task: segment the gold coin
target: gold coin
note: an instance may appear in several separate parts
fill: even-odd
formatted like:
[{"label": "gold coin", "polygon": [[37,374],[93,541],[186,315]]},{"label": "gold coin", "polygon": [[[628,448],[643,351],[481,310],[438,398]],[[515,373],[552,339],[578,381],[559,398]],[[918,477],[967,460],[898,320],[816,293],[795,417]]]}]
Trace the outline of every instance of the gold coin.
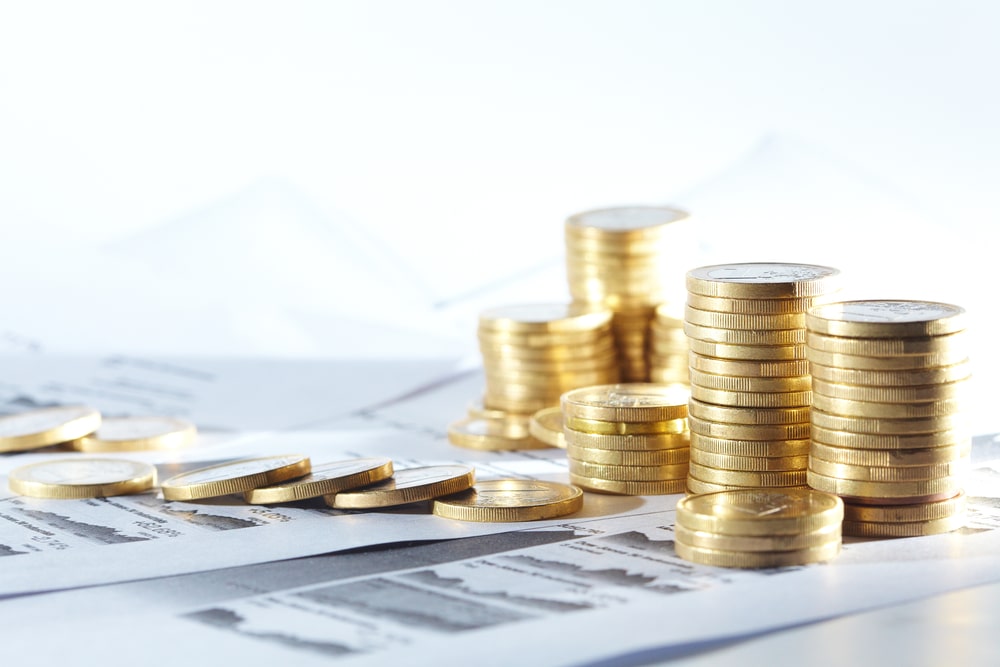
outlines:
[{"label": "gold coin", "polygon": [[252,489],[244,493],[245,501],[251,504],[271,504],[298,501],[366,486],[391,477],[393,473],[393,465],[390,459],[383,457],[373,457],[334,462],[313,467],[311,473],[297,479],[273,485]]},{"label": "gold coin", "polygon": [[843,384],[873,386],[916,386],[959,381],[971,377],[971,366],[967,359],[954,364],[937,368],[906,370],[886,370],[854,369],[831,367],[816,363],[809,365],[813,378]]},{"label": "gold coin", "polygon": [[510,397],[495,393],[487,392],[487,399],[490,405],[494,408],[516,413],[532,414],[538,410],[558,404],[558,397],[560,394],[554,396],[546,394],[538,396],[530,396]]},{"label": "gold coin", "polygon": [[469,418],[476,419],[480,419],[504,421],[508,421],[515,424],[525,425],[530,417],[529,414],[514,413],[486,406],[482,398],[473,400],[469,403],[466,411]]},{"label": "gold coin", "polygon": [[831,462],[859,466],[884,467],[898,467],[919,466],[946,463],[969,457],[971,453],[971,442],[967,441],[961,445],[935,447],[922,449],[883,449],[879,450],[832,446],[815,441],[810,444],[810,453],[818,459]]},{"label": "gold coin", "polygon": [[730,486],[759,487],[771,487],[800,486],[806,483],[806,469],[774,472],[761,471],[751,472],[719,469],[691,462],[689,466],[689,476],[705,482]]},{"label": "gold coin", "polygon": [[149,464],[127,460],[74,458],[45,461],[16,468],[9,473],[8,484],[11,491],[21,495],[39,498],[70,499],[95,498],[140,493],[149,490],[155,485],[156,469]]},{"label": "gold coin", "polygon": [[434,514],[447,518],[467,521],[506,522],[542,520],[568,515],[579,511],[583,505],[583,491],[578,487],[554,482],[520,479],[479,480],[471,489],[434,500],[432,510]]},{"label": "gold coin", "polygon": [[608,352],[600,356],[580,357],[569,360],[519,359],[512,357],[501,358],[484,356],[482,365],[485,373],[492,376],[516,375],[520,374],[531,375],[571,375],[579,373],[589,373],[613,368],[618,362],[617,354],[613,348],[609,348]]},{"label": "gold coin", "polygon": [[775,263],[733,263],[699,267],[688,272],[686,276],[686,288],[691,293],[715,297],[736,298],[796,298],[822,296],[835,291],[840,288],[840,273],[836,268],[805,264]]},{"label": "gold coin", "polygon": [[600,239],[614,238],[632,240],[642,240],[657,238],[675,231],[678,223],[688,218],[688,213],[679,209],[661,206],[626,206],[589,210],[572,215],[564,222],[567,236],[588,237]]},{"label": "gold coin", "polygon": [[809,375],[809,361],[804,359],[778,361],[758,360],[742,360],[720,359],[706,356],[693,352],[688,352],[687,359],[691,369],[714,374],[750,377],[786,378]]},{"label": "gold coin", "polygon": [[568,417],[596,420],[624,422],[649,422],[681,419],[687,416],[688,410],[689,388],[682,385],[663,385],[652,383],[620,383],[585,387],[567,392],[561,396],[562,411]]},{"label": "gold coin", "polygon": [[489,359],[492,364],[502,364],[510,361],[514,363],[523,362],[536,364],[572,362],[579,359],[602,358],[614,353],[616,349],[613,335],[609,332],[586,342],[573,344],[545,345],[529,347],[508,342],[496,344],[480,342],[479,348],[484,360]]},{"label": "gold coin", "polygon": [[718,438],[691,433],[691,448],[707,453],[746,457],[762,457],[769,458],[794,456],[807,456],[810,449],[810,439],[776,440],[745,440]]},{"label": "gold coin", "polygon": [[903,523],[928,521],[948,518],[964,514],[966,510],[967,499],[964,491],[950,497],[936,501],[908,504],[878,505],[861,505],[850,503],[845,503],[844,520],[877,523]]},{"label": "gold coin", "polygon": [[844,504],[838,496],[806,488],[797,489],[793,488],[753,488],[694,495],[681,499],[677,504],[677,522],[689,529],[727,535],[752,536],[794,535],[827,529],[839,525],[844,515]]},{"label": "gold coin", "polygon": [[941,495],[951,496],[962,490],[963,478],[959,476],[951,476],[919,481],[905,481],[893,482],[850,480],[820,474],[811,470],[807,470],[807,481],[810,487],[847,498],[866,500],[904,498],[920,498]]},{"label": "gold coin", "polygon": [[808,407],[812,399],[812,391],[762,392],[752,392],[730,391],[705,388],[693,383],[690,389],[692,399],[716,405],[751,408]]},{"label": "gold coin", "polygon": [[688,424],[686,418],[644,422],[627,422],[586,419],[567,415],[564,409],[564,427],[567,431],[567,440],[572,439],[568,430],[594,434],[607,435],[669,434],[676,434],[683,433],[688,430]]},{"label": "gold coin", "polygon": [[649,381],[668,384],[683,384],[687,383],[688,379],[686,371],[681,369],[659,368],[654,363],[649,369]]},{"label": "gold coin", "polygon": [[473,468],[462,465],[438,465],[405,469],[395,471],[393,477],[363,488],[324,496],[325,504],[337,509],[369,509],[395,506],[434,499],[463,491],[473,486],[475,479],[475,472]]},{"label": "gold coin", "polygon": [[964,413],[918,418],[892,418],[845,416],[825,412],[815,406],[811,412],[812,424],[821,428],[830,430],[849,431],[859,433],[901,435],[928,433],[957,429],[966,427],[967,417]]},{"label": "gold coin", "polygon": [[567,450],[571,447],[579,447],[615,451],[640,451],[686,449],[690,442],[690,435],[686,430],[676,433],[624,434],[612,434],[590,433],[567,429],[563,431],[567,442]]},{"label": "gold coin", "polygon": [[502,372],[492,369],[485,369],[485,379],[487,387],[490,391],[499,391],[508,395],[518,395],[522,393],[547,392],[550,388],[568,390],[583,386],[589,386],[605,382],[617,372],[617,367],[613,365],[604,368],[588,371],[560,373],[553,372],[543,373],[532,373],[521,371],[506,371]]},{"label": "gold coin", "polygon": [[755,457],[713,453],[700,450],[696,446],[691,448],[690,455],[690,461],[697,464],[714,468],[733,471],[761,472],[768,471],[784,471],[803,470],[807,467],[808,455],[773,457]]},{"label": "gold coin", "polygon": [[837,524],[829,525],[814,531],[795,534],[767,535],[756,535],[752,536],[725,534],[691,529],[678,522],[674,527],[675,537],[677,541],[689,546],[706,549],[739,552],[781,552],[796,551],[801,549],[821,547],[832,542],[841,543],[841,526]]},{"label": "gold coin", "polygon": [[947,416],[960,412],[966,403],[959,399],[949,399],[930,402],[912,403],[881,403],[833,398],[822,395],[814,395],[813,407],[822,411],[843,416],[848,416],[882,418],[909,418]]},{"label": "gold coin", "polygon": [[807,326],[810,331],[833,336],[868,338],[896,338],[921,337],[952,334],[964,330],[967,323],[966,312],[963,308],[950,304],[936,302],[904,300],[860,300],[829,303],[813,307],[807,314]]},{"label": "gold coin", "polygon": [[561,408],[556,406],[542,409],[533,414],[528,423],[529,433],[536,439],[551,446],[565,449],[567,445],[562,425],[563,421]]},{"label": "gold coin", "polygon": [[676,479],[652,481],[624,481],[593,478],[570,473],[569,477],[571,482],[587,491],[623,495],[666,495],[684,492],[686,484],[684,479]]},{"label": "gold coin", "polygon": [[968,471],[970,466],[968,458],[958,459],[943,463],[907,466],[887,466],[883,467],[846,464],[822,460],[810,452],[808,468],[819,475],[848,480],[880,482],[919,482],[947,477],[965,475]]},{"label": "gold coin", "polygon": [[812,384],[814,396],[820,395],[838,399],[878,403],[916,403],[968,397],[970,388],[969,382],[963,381],[927,385],[892,387],[850,385],[815,379]]},{"label": "gold coin", "polygon": [[806,346],[802,344],[780,345],[753,345],[720,343],[689,338],[688,343],[690,350],[701,355],[724,359],[743,360],[769,360],[773,361],[806,359]]},{"label": "gold coin", "polygon": [[675,548],[677,555],[686,560],[708,566],[755,569],[796,566],[832,560],[840,553],[841,542],[837,540],[817,547],[792,551],[758,552],[747,552],[706,549],[687,545],[679,541],[675,542]]},{"label": "gold coin", "polygon": [[811,387],[811,380],[809,375],[773,378],[767,377],[750,377],[709,373],[695,369],[691,369],[689,375],[691,384],[701,388],[727,391],[756,393],[809,391]]},{"label": "gold coin", "polygon": [[84,406],[57,406],[59,407],[42,408],[10,415],[0,416],[0,452],[22,451],[41,448],[77,439],[97,430],[101,423],[101,416],[98,411]]},{"label": "gold coin", "polygon": [[806,343],[809,347],[822,352],[862,356],[885,357],[937,354],[948,354],[965,347],[968,341],[965,333],[961,332],[940,336],[932,336],[912,338],[861,338],[830,336],[808,330]]},{"label": "gold coin", "polygon": [[69,443],[73,449],[85,452],[103,452],[177,449],[187,447],[194,443],[197,431],[195,425],[184,420],[170,417],[145,416],[133,417],[105,417],[96,432],[74,440]]},{"label": "gold coin", "polygon": [[311,471],[311,463],[309,458],[301,455],[282,455],[240,460],[202,468],[176,475],[163,482],[161,488],[165,500],[175,500],[184,501],[242,493],[258,487],[267,486],[304,476]]},{"label": "gold coin", "polygon": [[568,463],[570,473],[576,475],[588,478],[618,481],[636,481],[634,482],[671,480],[685,478],[688,473],[688,462],[676,464],[643,466],[598,464],[569,458]]},{"label": "gold coin", "polygon": [[589,332],[609,324],[612,316],[610,310],[593,310],[574,303],[538,303],[501,306],[483,311],[479,316],[479,332],[504,332],[514,334],[560,333],[574,333]]},{"label": "gold coin", "polygon": [[698,309],[689,304],[685,307],[684,320],[690,324],[712,328],[739,330],[790,330],[805,327],[805,317],[804,312],[797,313],[765,314],[733,313]]},{"label": "gold coin", "polygon": [[450,423],[447,430],[449,442],[457,446],[484,451],[508,451],[550,448],[550,445],[531,436],[529,424],[514,424],[493,420],[463,419]]},{"label": "gold coin", "polygon": [[[744,490],[756,488],[766,488],[742,484],[737,485],[719,484],[704,482],[689,475],[687,481],[687,490],[689,494],[696,495],[728,491]],[[791,489],[804,489],[809,488],[804,484],[798,485],[775,487],[767,487],[774,489],[779,489],[783,491]]]},{"label": "gold coin", "polygon": [[905,450],[955,446],[964,445],[970,442],[969,432],[965,429],[943,430],[934,432],[911,434],[879,434],[859,433],[826,428],[813,424],[811,437],[815,442],[838,447],[873,450]]},{"label": "gold coin", "polygon": [[685,322],[684,327],[685,333],[692,339],[723,344],[734,345],[767,346],[804,344],[806,336],[805,328],[788,329],[756,330],[732,329],[707,327]]},{"label": "gold coin", "polygon": [[494,350],[508,348],[512,348],[531,351],[564,346],[599,346],[611,332],[610,328],[597,330],[587,330],[576,332],[569,332],[559,331],[555,332],[527,333],[498,332],[480,329],[477,333],[477,340],[483,356],[489,356]]},{"label": "gold coin", "polygon": [[688,425],[692,434],[696,434],[713,437],[738,440],[796,440],[810,437],[810,423],[778,424],[747,424],[720,422],[702,419],[692,416],[688,416]]},{"label": "gold coin", "polygon": [[920,355],[894,356],[863,356],[826,352],[807,346],[807,357],[811,365],[819,365],[847,369],[883,371],[912,370],[922,370],[951,365],[959,363],[967,359],[967,349],[959,348],[939,353]]},{"label": "gold coin", "polygon": [[810,418],[810,410],[809,406],[769,408],[755,408],[713,405],[692,398],[689,402],[689,415],[700,419],[725,423],[746,424],[798,424],[807,423]]},{"label": "gold coin", "polygon": [[642,450],[616,450],[582,447],[570,444],[567,448],[567,459],[597,464],[617,466],[648,466],[671,465],[685,463],[690,459],[690,451],[688,447],[668,449]]},{"label": "gold coin", "polygon": [[945,533],[957,530],[965,526],[967,519],[964,513],[954,516],[924,521],[889,523],[854,521],[844,520],[842,528],[844,535],[863,537],[914,537]]},{"label": "gold coin", "polygon": [[832,295],[825,295],[817,297],[796,297],[770,299],[756,298],[739,298],[715,297],[692,293],[687,293],[687,305],[703,310],[731,313],[774,315],[787,314],[803,314],[814,305],[828,301],[832,299]]}]

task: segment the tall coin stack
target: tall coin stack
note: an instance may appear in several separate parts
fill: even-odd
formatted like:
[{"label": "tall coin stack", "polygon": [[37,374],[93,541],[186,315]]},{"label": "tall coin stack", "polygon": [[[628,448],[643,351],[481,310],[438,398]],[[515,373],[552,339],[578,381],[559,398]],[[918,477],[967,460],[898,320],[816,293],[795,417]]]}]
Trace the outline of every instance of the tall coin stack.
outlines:
[{"label": "tall coin stack", "polygon": [[681,284],[683,258],[693,245],[686,220],[689,214],[673,208],[633,206],[593,210],[570,216],[565,224],[566,264],[570,292],[574,301],[596,307],[611,309],[614,313],[614,328],[623,382],[647,382],[650,376],[647,356],[650,325],[657,305],[684,297],[673,292],[672,286]]},{"label": "tall coin stack", "polygon": [[571,482],[585,490],[628,495],[659,495],[683,492],[685,488],[689,455],[689,437],[686,418],[689,392],[685,385],[667,385],[651,383],[625,383],[580,388],[563,394],[561,401],[566,449]]},{"label": "tall coin stack", "polygon": [[812,309],[807,316],[807,352],[813,379],[812,439],[807,478],[811,487],[840,495],[845,502],[844,534],[872,537],[915,536],[948,532],[965,524],[964,476],[970,464],[971,439],[962,406],[971,373],[965,338],[966,317],[963,308],[945,303],[902,300],[868,300],[831,303]]},{"label": "tall coin stack", "polygon": [[473,405],[467,418],[452,423],[448,429],[449,440],[454,444],[472,449],[491,450],[531,449],[550,446],[530,436],[529,425],[531,415],[544,408],[558,406],[562,393],[579,387],[616,382],[620,376],[611,324],[612,312],[573,304],[541,303],[497,307],[482,312],[479,317],[478,335],[485,379],[485,391],[481,405]]},{"label": "tall coin stack", "polygon": [[809,448],[811,383],[805,348],[805,312],[815,304],[830,300],[840,287],[839,270],[824,266],[788,263],[735,263],[695,268],[688,272],[684,330],[688,337],[691,393],[688,422],[691,432],[691,456],[687,491],[696,494],[743,488],[778,487],[805,487]]}]

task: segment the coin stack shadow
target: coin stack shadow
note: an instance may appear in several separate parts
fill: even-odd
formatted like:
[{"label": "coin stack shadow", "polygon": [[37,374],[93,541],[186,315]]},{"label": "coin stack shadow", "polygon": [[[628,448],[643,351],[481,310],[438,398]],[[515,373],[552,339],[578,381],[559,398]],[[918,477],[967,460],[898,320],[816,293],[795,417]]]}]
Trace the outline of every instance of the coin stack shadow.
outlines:
[{"label": "coin stack shadow", "polygon": [[[565,223],[566,266],[569,289],[574,302],[596,308],[611,309],[614,313],[613,325],[621,372],[623,382],[643,382],[651,380],[650,326],[659,305],[680,300],[684,295],[673,287],[681,284],[685,258],[694,244],[687,213],[673,208],[652,206],[633,206],[592,210],[570,216]],[[658,364],[657,381],[686,382],[686,370],[683,363],[685,348],[678,350],[662,344],[653,359]],[[669,328],[671,323],[664,319],[659,329]],[[675,319],[672,325],[679,330],[680,322]]]},{"label": "coin stack shadow", "polygon": [[966,348],[964,309],[947,303],[895,300],[834,302],[811,310],[807,317],[807,351],[813,378],[812,442],[809,455],[808,482],[814,488],[840,495],[845,502],[844,534],[868,537],[906,537],[948,532],[965,525],[964,476],[970,465],[971,441],[962,404],[971,372]]},{"label": "coin stack shadow", "polygon": [[582,388],[564,394],[561,401],[570,481],[585,490],[626,495],[660,495],[684,492],[689,458],[689,436],[686,417],[689,392],[686,385],[668,385],[649,383],[625,383]]},{"label": "coin stack shadow", "polygon": [[698,267],[686,275],[688,294],[683,328],[688,337],[691,392],[688,423],[691,431],[691,455],[687,488],[689,493],[707,493],[741,488],[805,487],[810,425],[811,382],[805,355],[805,311],[816,303],[830,300],[839,288],[839,271],[833,268],[806,264],[770,263],[742,263]]}]

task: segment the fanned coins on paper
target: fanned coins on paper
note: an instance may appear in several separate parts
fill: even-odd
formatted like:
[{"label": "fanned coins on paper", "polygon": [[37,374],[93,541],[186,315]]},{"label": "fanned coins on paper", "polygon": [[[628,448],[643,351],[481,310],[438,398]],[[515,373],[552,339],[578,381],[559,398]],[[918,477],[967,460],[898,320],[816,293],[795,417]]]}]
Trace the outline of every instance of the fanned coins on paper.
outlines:
[{"label": "fanned coins on paper", "polygon": [[831,301],[841,286],[838,269],[810,264],[765,262],[727,264],[699,267],[686,273],[687,300],[683,313],[683,329],[688,339],[688,362],[691,391],[689,425],[691,432],[691,460],[688,479],[689,493],[708,493],[742,488],[806,486],[806,466],[809,449],[812,378],[806,354],[806,311],[815,305]]},{"label": "fanned coins on paper", "polygon": [[430,500],[460,492],[472,487],[475,481],[475,470],[469,466],[459,465],[437,465],[411,468],[395,471],[393,477],[364,488],[324,496],[325,502],[331,507],[338,509],[371,509],[389,507]]},{"label": "fanned coins on paper", "polygon": [[122,459],[84,458],[73,458],[46,461],[27,465],[12,470],[8,478],[9,487],[14,493],[39,498],[72,499],[104,497],[140,493],[150,490],[156,483],[156,469],[149,464]]},{"label": "fanned coins on paper", "polygon": [[0,452],[23,451],[42,448],[74,440],[90,434],[97,430],[101,424],[101,415],[97,410],[84,406],[59,406],[37,409],[11,415],[0,416]]},{"label": "fanned coins on paper", "polygon": [[245,500],[251,504],[271,504],[297,501],[364,487],[389,478],[393,473],[393,465],[390,459],[383,457],[369,457],[332,462],[314,466],[309,474],[289,481],[253,489],[244,493]]},{"label": "fanned coins on paper", "polygon": [[198,469],[173,476],[160,485],[165,500],[187,501],[233,494],[241,494],[256,488],[269,486],[307,475],[311,470],[310,458],[302,455],[290,454],[284,455],[245,459]]},{"label": "fanned coins on paper", "polygon": [[623,206],[586,211],[570,216],[565,223],[566,268],[569,287],[574,302],[612,310],[614,314],[613,326],[623,382],[648,382],[655,367],[658,381],[686,382],[683,365],[677,366],[677,359],[683,360],[686,350],[681,339],[665,330],[680,327],[677,320],[662,319],[656,323],[663,339],[654,357],[650,356],[651,327],[661,304],[677,302],[684,296],[679,288],[684,270],[684,259],[697,245],[689,214],[675,208],[660,206]]},{"label": "fanned coins on paper", "polygon": [[581,489],[575,486],[546,481],[519,479],[479,480],[471,489],[435,500],[433,504],[433,513],[447,518],[469,521],[498,522],[531,521],[555,518],[575,513],[583,507],[583,494]]},{"label": "fanned coins on paper", "polygon": [[584,490],[629,495],[659,495],[684,492],[688,469],[689,437],[687,421],[689,391],[687,385],[652,383],[621,383],[580,388],[563,394],[561,403],[570,481]]},{"label": "fanned coins on paper", "polygon": [[965,410],[971,368],[967,353],[966,316],[962,307],[940,302],[889,299],[834,302],[816,306],[807,313],[807,354],[813,376],[812,438],[807,476],[810,486],[842,496],[845,503],[844,534],[866,537],[906,537],[953,531],[965,524],[964,482],[970,463],[971,442]]},{"label": "fanned coins on paper", "polygon": [[701,564],[721,567],[762,568],[802,565],[830,560],[840,552],[844,506],[838,496],[809,489],[760,488],[756,489],[738,489],[687,496],[678,501],[675,530],[675,550],[680,557]]},{"label": "fanned coins on paper", "polygon": [[132,416],[128,417],[104,417],[97,431],[69,442],[73,449],[85,452],[107,452],[178,449],[190,446],[195,442],[197,431],[195,425],[185,420],[171,417],[151,416]]}]

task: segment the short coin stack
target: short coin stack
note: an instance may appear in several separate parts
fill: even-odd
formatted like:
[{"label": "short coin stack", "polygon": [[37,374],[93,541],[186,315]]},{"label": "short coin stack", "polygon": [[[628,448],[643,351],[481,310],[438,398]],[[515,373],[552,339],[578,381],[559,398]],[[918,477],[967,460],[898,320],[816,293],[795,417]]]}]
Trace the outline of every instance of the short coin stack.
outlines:
[{"label": "short coin stack", "polygon": [[687,386],[650,383],[627,383],[587,387],[565,393],[561,400],[570,482],[586,490],[627,495],[657,495],[681,493],[685,490],[689,456],[689,436],[686,421],[688,393]]},{"label": "short coin stack", "polygon": [[688,481],[688,492],[703,493],[742,488],[805,486],[810,426],[811,381],[805,355],[805,310],[828,299],[839,289],[839,272],[831,267],[784,263],[739,263],[701,267],[688,272],[686,280],[688,291],[684,328],[688,337],[691,395],[688,418],[691,432],[691,459]]},{"label": "short coin stack", "polygon": [[801,565],[830,560],[839,553],[841,546],[841,525],[844,514],[843,503],[837,496],[809,489],[761,489],[734,490],[689,496],[678,501],[675,528],[675,550],[680,557],[699,564],[724,567],[759,568]]},{"label": "short coin stack", "polygon": [[677,308],[671,304],[662,304],[656,308],[654,318],[651,323],[648,356],[650,378],[652,382],[689,384],[690,379],[689,368],[689,349],[688,340],[683,328],[684,323],[683,316],[673,312]]},{"label": "short coin stack", "polygon": [[579,387],[618,381],[619,373],[611,322],[612,312],[573,304],[542,303],[496,307],[480,313],[478,334],[486,385],[482,404],[467,418],[452,423],[448,429],[450,443],[463,447],[484,450],[511,450],[540,448],[552,446],[533,437],[529,429],[530,416],[547,407],[557,406],[562,393]]},{"label": "short coin stack", "polygon": [[682,298],[683,294],[675,294],[671,285],[680,284],[684,255],[693,244],[686,213],[673,208],[650,206],[635,206],[593,210],[570,216],[565,224],[566,264],[570,292],[574,302],[614,310],[614,329],[623,381],[649,381],[649,366],[647,355],[649,328],[657,305]]},{"label": "short coin stack", "polygon": [[951,531],[965,524],[964,474],[969,467],[971,443],[963,407],[970,370],[964,331],[966,324],[965,310],[955,305],[935,302],[900,300],[870,300],[830,303],[812,309],[807,316],[808,353],[813,379],[812,442],[809,456],[808,483],[814,488],[838,494],[845,500],[844,534],[873,537],[916,536]]}]

